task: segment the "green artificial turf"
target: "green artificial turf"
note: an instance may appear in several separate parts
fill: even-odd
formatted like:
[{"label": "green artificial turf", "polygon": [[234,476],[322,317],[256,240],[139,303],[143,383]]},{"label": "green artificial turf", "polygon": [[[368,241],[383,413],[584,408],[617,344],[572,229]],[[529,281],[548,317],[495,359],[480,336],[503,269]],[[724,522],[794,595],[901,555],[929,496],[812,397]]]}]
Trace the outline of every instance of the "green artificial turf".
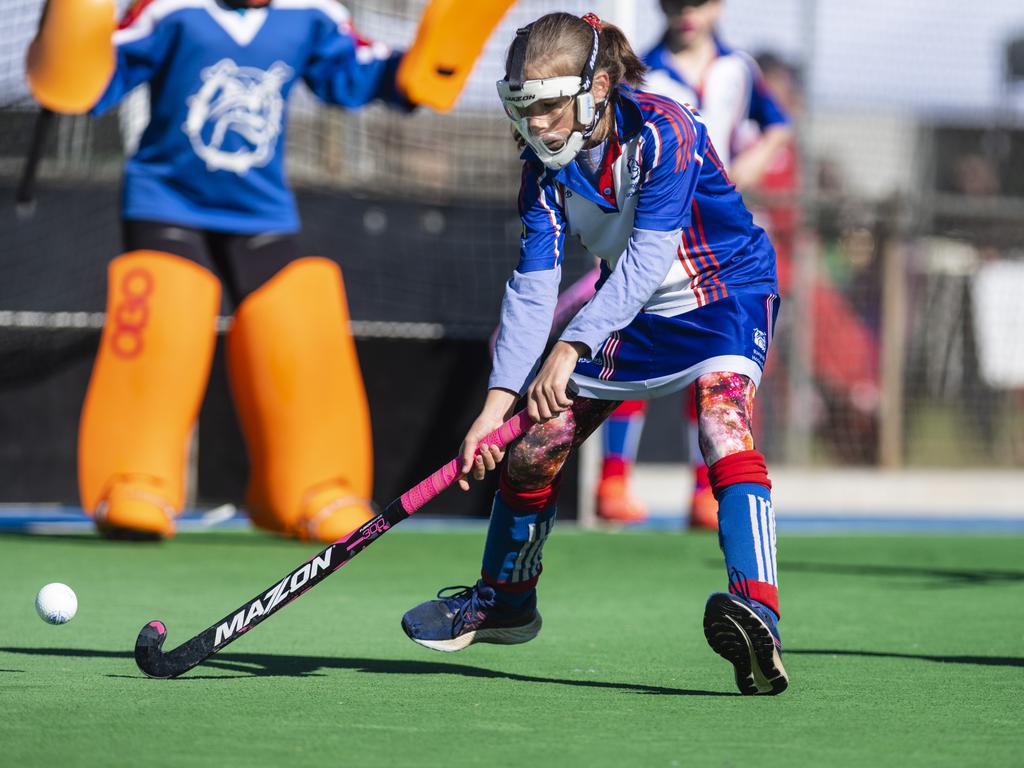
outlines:
[{"label": "green artificial turf", "polygon": [[[314,549],[253,534],[192,534],[163,545],[111,543],[96,539],[1,537],[4,588],[0,593],[0,764],[14,766],[88,765],[405,766],[1010,766],[1024,762],[1021,692],[1024,684],[1024,537],[885,536],[779,537],[784,638],[791,688],[779,697],[747,698],[735,693],[731,667],[708,649],[701,630],[702,602],[726,581],[714,536],[661,533],[584,533],[562,528],[548,541],[540,597],[545,630],[522,647],[474,646],[456,655],[433,652],[408,642],[398,626],[402,612],[446,585],[474,581],[483,533],[394,531],[339,572],[197,669],[174,681],[149,680],[138,673],[131,654],[137,631],[151,618],[166,621],[172,648],[276,581]],[[79,594],[79,614],[68,626],[46,626],[33,612],[34,593],[49,581],[65,581]]]}]

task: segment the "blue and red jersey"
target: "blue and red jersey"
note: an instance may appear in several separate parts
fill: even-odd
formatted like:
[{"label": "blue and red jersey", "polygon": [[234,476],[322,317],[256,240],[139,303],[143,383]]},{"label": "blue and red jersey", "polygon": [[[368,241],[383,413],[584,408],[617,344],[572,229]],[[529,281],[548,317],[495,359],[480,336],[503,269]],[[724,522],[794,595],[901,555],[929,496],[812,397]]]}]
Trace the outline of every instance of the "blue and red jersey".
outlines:
[{"label": "blue and red jersey", "polygon": [[774,249],[747,209],[707,139],[707,131],[698,114],[664,96],[620,87],[615,107],[617,134],[610,139],[598,188],[589,183],[575,161],[554,175],[526,151],[519,200],[523,231],[518,272],[529,272],[551,268],[562,261],[565,234],[575,235],[590,252],[602,259],[609,272],[625,252],[633,230],[668,232],[680,231],[670,272],[644,308],[664,314],[685,311],[736,292],[776,290]]},{"label": "blue and red jersey", "polygon": [[544,348],[555,302],[566,234],[576,236],[587,250],[602,260],[603,275],[596,294],[568,325],[561,339],[581,342],[594,353],[613,333],[631,324],[640,312],[672,318],[728,297],[743,294],[769,295],[777,292],[774,251],[764,231],[755,224],[711,144],[699,115],[670,98],[619,86],[614,104],[615,131],[607,141],[604,162],[596,175],[582,172],[577,159],[556,173],[545,168],[529,149],[525,153],[519,205],[523,228],[518,266],[507,290],[491,385],[521,391]]}]

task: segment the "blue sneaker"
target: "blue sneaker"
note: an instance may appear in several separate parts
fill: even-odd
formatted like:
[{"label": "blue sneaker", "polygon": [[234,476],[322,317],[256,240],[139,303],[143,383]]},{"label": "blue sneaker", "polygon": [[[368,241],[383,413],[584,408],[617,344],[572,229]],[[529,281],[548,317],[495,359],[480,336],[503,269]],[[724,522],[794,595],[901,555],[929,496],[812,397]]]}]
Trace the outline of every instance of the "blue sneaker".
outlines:
[{"label": "blue sneaker", "polygon": [[[481,580],[472,587],[461,586],[444,588],[438,592],[438,599],[424,602],[407,612],[402,619],[403,631],[416,643],[435,650],[447,652],[458,651],[474,643],[518,644],[528,642],[538,634],[543,623],[536,609],[536,593],[521,607],[506,606],[497,601],[494,589]],[[459,590],[452,594],[446,595],[450,590]]]},{"label": "blue sneaker", "polygon": [[737,686],[743,695],[775,695],[785,690],[788,685],[788,677],[781,660],[781,642],[777,627],[777,619],[772,611],[758,602],[728,593],[713,593],[707,601],[703,622],[705,636],[711,648],[734,666]]}]

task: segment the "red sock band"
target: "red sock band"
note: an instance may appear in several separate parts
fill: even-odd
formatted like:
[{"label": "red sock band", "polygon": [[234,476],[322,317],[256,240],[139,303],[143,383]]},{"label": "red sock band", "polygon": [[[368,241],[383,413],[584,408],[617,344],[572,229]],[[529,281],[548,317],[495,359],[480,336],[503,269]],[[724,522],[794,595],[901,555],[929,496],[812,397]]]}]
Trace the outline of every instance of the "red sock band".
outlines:
[{"label": "red sock band", "polygon": [[541,564],[535,576],[525,581],[509,582],[503,582],[493,578],[485,571],[481,570],[481,577],[484,582],[493,588],[499,589],[502,591],[512,593],[521,593],[526,592],[535,588],[543,569]]},{"label": "red sock band", "polygon": [[770,608],[778,617],[782,617],[779,610],[778,591],[777,587],[765,582],[751,581],[743,581],[738,583],[730,584],[730,593],[751,598]]},{"label": "red sock band", "polygon": [[605,479],[613,477],[623,477],[629,475],[629,463],[619,456],[606,456],[602,462],[601,478]]},{"label": "red sock band", "polygon": [[709,468],[709,478],[715,499],[720,498],[720,494],[726,487],[742,483],[753,483],[762,485],[770,490],[772,486],[767,474],[767,470],[764,457],[757,450],[749,450],[723,457]]},{"label": "red sock band", "polygon": [[502,469],[499,480],[499,491],[502,501],[514,510],[534,513],[542,511],[557,501],[561,478],[561,473],[555,476],[550,484],[536,490],[518,490],[512,486],[507,474],[507,462]]}]

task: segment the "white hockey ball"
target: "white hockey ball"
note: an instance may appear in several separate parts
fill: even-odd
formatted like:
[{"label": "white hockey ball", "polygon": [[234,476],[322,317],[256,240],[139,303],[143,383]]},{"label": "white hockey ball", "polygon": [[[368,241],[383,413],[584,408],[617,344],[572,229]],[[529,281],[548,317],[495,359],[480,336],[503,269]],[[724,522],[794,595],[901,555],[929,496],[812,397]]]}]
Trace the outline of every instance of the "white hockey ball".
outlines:
[{"label": "white hockey ball", "polygon": [[70,587],[62,583],[50,583],[41,588],[36,596],[35,605],[38,615],[47,623],[57,625],[67,623],[76,615],[78,604],[76,594]]}]

